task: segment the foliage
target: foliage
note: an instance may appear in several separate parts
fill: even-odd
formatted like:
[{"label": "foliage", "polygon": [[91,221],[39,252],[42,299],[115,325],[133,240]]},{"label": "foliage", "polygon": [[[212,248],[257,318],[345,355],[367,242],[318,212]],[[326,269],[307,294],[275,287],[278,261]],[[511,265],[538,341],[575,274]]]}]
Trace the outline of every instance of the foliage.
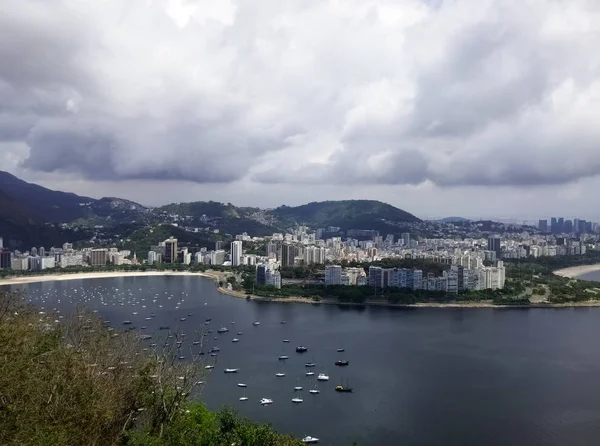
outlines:
[{"label": "foliage", "polygon": [[314,202],[295,207],[282,206],[271,211],[272,215],[276,217],[285,225],[304,224],[314,228],[333,226],[338,226],[344,229],[365,229],[388,230],[389,226],[385,221],[398,222],[417,222],[421,220],[407,212],[385,203],[373,200],[343,200],[341,201],[334,201]]}]

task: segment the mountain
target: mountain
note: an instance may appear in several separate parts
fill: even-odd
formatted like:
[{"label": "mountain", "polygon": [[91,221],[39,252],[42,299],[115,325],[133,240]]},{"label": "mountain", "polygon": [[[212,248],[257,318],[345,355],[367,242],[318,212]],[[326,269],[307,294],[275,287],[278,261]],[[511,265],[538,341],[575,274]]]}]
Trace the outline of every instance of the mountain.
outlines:
[{"label": "mountain", "polygon": [[53,245],[58,246],[67,241],[71,240],[75,237],[84,237],[90,235],[84,231],[79,231],[78,235],[69,229],[64,229],[58,226],[46,223],[38,217],[33,216],[22,207],[22,206],[0,189],[0,236],[3,236],[5,246],[12,249],[21,249],[28,248],[34,245],[39,246],[49,246]]},{"label": "mountain", "polygon": [[[100,240],[106,243],[120,240],[138,230],[163,224],[179,227],[179,231],[196,234],[189,241],[190,245],[209,246],[218,238],[228,234],[235,235],[245,232],[252,236],[265,236],[304,224],[312,229],[334,226],[344,231],[351,229],[371,229],[386,233],[398,233],[407,230],[407,224],[421,221],[414,215],[385,203],[373,200],[351,200],[315,202],[296,207],[284,206],[269,210],[250,207],[237,207],[230,203],[206,202],[174,203],[155,208],[148,208],[130,200],[114,197],[96,199],[65,192],[51,190],[22,180],[6,172],[0,171],[0,234],[7,240],[13,240],[12,246],[27,247],[34,245],[51,246],[61,240],[79,241]],[[136,233],[133,239],[137,249],[149,239],[150,234]]]},{"label": "mountain", "polygon": [[374,200],[343,200],[337,201],[314,202],[295,207],[283,206],[273,209],[270,213],[276,220],[279,226],[289,227],[296,225],[306,225],[312,228],[326,228],[330,226],[339,227],[343,230],[354,229],[370,229],[395,232],[405,223],[411,223],[420,221],[417,217],[405,211],[385,203]]},{"label": "mountain", "polygon": [[70,222],[80,219],[97,220],[93,223],[100,224],[102,219],[110,219],[118,222],[134,220],[148,212],[146,208],[137,203],[119,198],[109,197],[98,199],[77,195],[73,193],[52,190],[20,179],[8,172],[0,171],[0,191],[17,203],[23,211],[34,217],[50,222],[55,222],[59,223]]},{"label": "mountain", "polygon": [[160,215],[163,222],[176,218],[187,226],[198,227],[206,227],[233,235],[245,232],[253,236],[261,236],[270,235],[278,230],[268,213],[258,208],[244,207],[236,207],[230,203],[226,204],[212,201],[200,202],[175,203],[156,208],[152,211],[155,216]]}]

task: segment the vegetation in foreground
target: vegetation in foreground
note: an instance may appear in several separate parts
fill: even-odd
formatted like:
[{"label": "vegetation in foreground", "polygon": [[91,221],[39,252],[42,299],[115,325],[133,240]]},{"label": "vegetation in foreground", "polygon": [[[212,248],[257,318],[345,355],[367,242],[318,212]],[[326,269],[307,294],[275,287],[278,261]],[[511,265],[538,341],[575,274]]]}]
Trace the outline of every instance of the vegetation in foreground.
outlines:
[{"label": "vegetation in foreground", "polygon": [[208,410],[200,403],[189,401],[190,396],[198,396],[201,367],[198,361],[178,362],[174,350],[167,348],[163,351],[144,352],[135,333],[110,331],[103,322],[92,314],[80,313],[60,319],[57,314],[46,314],[24,304],[22,295],[0,291],[0,444],[10,446],[112,445],[137,446],[222,446],[234,444],[252,446],[291,446],[303,444],[300,440],[278,434],[268,425],[258,425],[239,417],[233,410],[225,408],[215,413]]}]

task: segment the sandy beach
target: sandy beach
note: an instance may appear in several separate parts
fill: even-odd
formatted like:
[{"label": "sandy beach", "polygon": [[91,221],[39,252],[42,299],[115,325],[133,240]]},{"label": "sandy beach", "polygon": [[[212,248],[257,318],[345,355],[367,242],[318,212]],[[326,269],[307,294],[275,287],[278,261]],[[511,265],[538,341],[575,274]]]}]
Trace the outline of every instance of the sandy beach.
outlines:
[{"label": "sandy beach", "polygon": [[593,265],[585,265],[566,268],[554,271],[554,274],[567,278],[576,278],[584,274],[593,272],[600,271],[600,264],[595,264]]},{"label": "sandy beach", "polygon": [[209,273],[176,272],[170,271],[135,271],[131,272],[119,271],[111,272],[70,273],[32,276],[14,277],[0,280],[0,285],[11,285],[32,283],[52,281],[77,280],[86,279],[96,279],[122,277],[143,276],[189,276],[193,275],[206,277],[217,280],[217,276]]}]

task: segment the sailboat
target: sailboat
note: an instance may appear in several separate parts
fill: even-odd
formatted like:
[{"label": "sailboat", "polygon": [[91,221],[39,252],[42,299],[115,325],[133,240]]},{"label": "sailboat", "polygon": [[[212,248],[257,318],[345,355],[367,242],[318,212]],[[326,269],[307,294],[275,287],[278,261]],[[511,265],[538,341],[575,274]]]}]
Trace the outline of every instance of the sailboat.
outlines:
[{"label": "sailboat", "polygon": [[296,391],[300,391],[304,388],[299,384],[299,377],[298,379],[298,383],[296,387],[293,389]]},{"label": "sailboat", "polygon": [[318,390],[317,385],[316,382],[314,388],[309,390],[309,393],[312,394],[319,394],[319,388]]},{"label": "sailboat", "polygon": [[299,396],[298,392],[302,392],[300,390],[296,390],[296,395],[292,400],[293,403],[302,403],[303,401],[303,397],[302,399],[301,393]]},{"label": "sailboat", "polygon": [[244,389],[243,396],[239,398],[239,401],[246,401],[249,399],[246,396],[246,389],[244,385]]},{"label": "sailboat", "polygon": [[276,372],[276,377],[283,377],[285,376],[284,367],[284,362],[281,362],[281,371],[277,373]]}]

